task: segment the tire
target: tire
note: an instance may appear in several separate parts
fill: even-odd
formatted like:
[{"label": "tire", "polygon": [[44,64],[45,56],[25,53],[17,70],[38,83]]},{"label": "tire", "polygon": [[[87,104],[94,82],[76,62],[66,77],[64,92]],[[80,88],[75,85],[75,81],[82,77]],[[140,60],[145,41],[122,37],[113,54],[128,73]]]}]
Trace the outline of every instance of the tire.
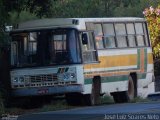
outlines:
[{"label": "tire", "polygon": [[94,77],[92,85],[92,89],[91,94],[88,94],[84,95],[85,104],[91,106],[99,104],[100,95],[101,87],[101,79],[98,75],[97,77]]},{"label": "tire", "polygon": [[128,90],[126,91],[112,93],[115,103],[124,103],[128,102],[132,100],[136,97],[137,93],[137,87],[136,82],[133,81],[132,76],[129,76],[128,85]]},{"label": "tire", "polygon": [[135,89],[133,80],[131,76],[129,76],[128,87],[127,96],[129,100],[133,100],[135,97]]}]

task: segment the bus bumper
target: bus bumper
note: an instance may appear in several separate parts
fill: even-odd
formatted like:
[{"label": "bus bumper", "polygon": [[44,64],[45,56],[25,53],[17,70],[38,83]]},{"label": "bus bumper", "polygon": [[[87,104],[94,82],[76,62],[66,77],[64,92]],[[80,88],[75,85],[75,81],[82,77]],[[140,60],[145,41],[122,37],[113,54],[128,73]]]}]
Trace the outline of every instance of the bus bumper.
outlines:
[{"label": "bus bumper", "polygon": [[21,88],[13,89],[12,91],[12,95],[15,96],[19,97],[24,96],[34,96],[47,95],[62,94],[75,92],[79,92],[79,93],[83,92],[83,88],[82,85],[77,84],[75,85],[59,86],[50,86],[46,87],[45,85],[45,87],[41,87],[27,88]]}]

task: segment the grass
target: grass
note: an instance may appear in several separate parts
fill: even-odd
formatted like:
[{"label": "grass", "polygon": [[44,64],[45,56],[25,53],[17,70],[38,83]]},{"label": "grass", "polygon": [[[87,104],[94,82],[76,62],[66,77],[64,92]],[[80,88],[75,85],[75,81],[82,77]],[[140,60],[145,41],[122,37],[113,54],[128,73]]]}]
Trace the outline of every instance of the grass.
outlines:
[{"label": "grass", "polygon": [[59,110],[70,109],[75,107],[77,106],[72,107],[74,106],[69,106],[66,102],[65,100],[59,100],[57,101],[53,101],[49,104],[48,105],[44,105],[43,107],[38,110],[38,112],[40,112],[53,111]]},{"label": "grass", "polygon": [[[100,99],[100,104],[114,104],[115,103],[113,97],[108,95],[104,95],[106,96],[102,96]],[[146,98],[143,98],[139,96],[130,101],[130,103],[138,103],[149,102],[152,101]]]},{"label": "grass", "polygon": [[61,110],[74,108],[79,106],[70,106],[66,103],[65,99],[60,99],[62,100],[53,100],[49,103],[47,104],[46,102],[43,106],[36,108],[38,107],[34,108],[29,108],[31,109],[26,108],[28,109],[15,107],[7,108],[6,107],[5,112],[6,114],[17,115],[26,114],[27,112],[27,114],[31,113],[42,112],[52,111]]},{"label": "grass", "polygon": [[[54,111],[59,110],[64,110],[74,108],[81,107],[83,106],[72,106],[68,105],[66,101],[64,100],[66,99],[60,99],[58,100],[53,100],[48,104],[43,105],[42,107],[29,109],[16,108],[16,107],[11,108],[7,108],[5,111],[5,113],[9,114],[18,115],[24,114],[27,113],[31,113],[35,112],[33,113],[40,112]],[[110,104],[114,103],[114,101],[112,97],[110,96],[102,96],[101,98],[100,96],[100,101],[99,105],[102,104]]]},{"label": "grass", "polygon": [[132,103],[139,103],[146,102],[150,102],[150,100],[146,98],[143,98],[139,96],[130,101]]},{"label": "grass", "polygon": [[[0,113],[3,114],[4,112],[8,114],[17,115],[32,113],[35,112],[33,113],[40,112],[45,112],[50,111],[63,110],[75,108],[79,107],[81,106],[71,106],[66,103],[65,99],[59,99],[57,100],[53,100],[48,104],[43,105],[42,107],[29,109],[15,108],[7,108],[4,110],[3,108],[1,111],[1,109],[3,106],[3,104],[1,108],[0,107]],[[106,95],[102,96],[101,95],[99,102],[98,106],[99,105],[108,104],[113,104],[115,103],[112,96]],[[151,101],[150,100],[142,98],[143,97],[138,97],[134,98],[134,99],[129,102],[131,103],[147,102]]]},{"label": "grass", "polygon": [[113,97],[108,95],[103,95],[105,96],[100,97],[100,104],[113,104],[114,102]]}]

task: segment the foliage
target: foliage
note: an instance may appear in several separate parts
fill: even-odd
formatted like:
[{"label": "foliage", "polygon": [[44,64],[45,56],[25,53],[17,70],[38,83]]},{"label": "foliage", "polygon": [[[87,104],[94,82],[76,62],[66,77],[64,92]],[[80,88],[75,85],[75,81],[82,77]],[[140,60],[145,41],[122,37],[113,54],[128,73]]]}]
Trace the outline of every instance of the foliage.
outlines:
[{"label": "foliage", "polygon": [[148,26],[150,34],[151,41],[153,49],[154,57],[160,57],[160,6],[159,6],[155,8],[154,8],[151,6],[150,8],[146,8],[143,12],[144,15],[148,23]]},{"label": "foliage", "polygon": [[65,17],[104,17],[125,16],[137,16],[142,17],[143,15],[141,11],[146,7],[150,5],[154,6],[160,3],[160,0],[135,0],[137,1],[129,0],[11,0],[13,1],[7,0],[0,0],[0,4],[1,18],[0,16],[1,21],[0,22],[5,21],[2,23],[0,23],[0,25],[3,25],[7,23],[12,24],[16,24],[20,22],[28,20],[37,18],[41,18],[60,17],[60,18]]},{"label": "foliage", "polygon": [[52,1],[53,0],[26,0],[28,4],[27,8],[25,9],[29,9],[30,12],[35,14],[39,17],[41,18],[44,17],[49,17],[51,13]]},{"label": "foliage", "polygon": [[[58,0],[60,1],[56,1],[52,2],[52,13],[50,17],[107,17],[122,16],[126,16],[127,13],[127,16],[137,16],[138,11],[139,12],[138,16],[142,16],[142,15],[139,8],[137,11],[136,7],[138,1],[138,3],[141,1],[137,0],[136,1],[128,0],[92,0],[73,0]],[[129,7],[130,9],[131,7],[130,11],[129,12],[125,10]],[[134,14],[130,14],[132,13],[132,9],[133,10],[137,12],[133,12]],[[133,6],[135,8],[133,9],[132,8]]]},{"label": "foliage", "polygon": [[6,20],[7,22],[5,11],[5,7],[3,6],[3,2],[4,1],[0,0],[0,27],[2,27],[2,26],[5,22]]},{"label": "foliage", "polygon": [[101,97],[100,98],[100,104],[113,104],[114,102],[113,97],[106,94]]},{"label": "foliage", "polygon": [[101,12],[100,7],[99,7],[101,3],[101,1],[97,0],[75,0],[77,1],[73,0],[58,0],[60,1],[56,1],[52,2],[52,10],[51,8],[52,13],[50,17],[61,17],[59,18],[66,17],[91,17],[91,16],[93,17],[100,16]]},{"label": "foliage", "polygon": [[48,17],[50,12],[50,9],[52,5],[51,1],[53,0],[11,0],[13,1],[7,0],[1,0],[5,2],[2,3],[4,3],[5,9],[7,12],[16,11],[18,14],[22,12],[20,11],[28,11],[35,14],[39,17],[40,17],[40,18],[44,16]]},{"label": "foliage", "polygon": [[18,23],[30,20],[37,19],[37,16],[35,14],[31,13],[28,11],[22,11],[19,13],[18,13],[15,11],[11,12],[9,12],[10,20],[10,24],[12,25],[16,25]]},{"label": "foliage", "polygon": [[7,20],[7,15],[5,13],[5,7],[3,6],[3,2],[4,1],[0,0],[0,45],[2,41],[3,43],[4,39],[4,27],[5,23]]}]

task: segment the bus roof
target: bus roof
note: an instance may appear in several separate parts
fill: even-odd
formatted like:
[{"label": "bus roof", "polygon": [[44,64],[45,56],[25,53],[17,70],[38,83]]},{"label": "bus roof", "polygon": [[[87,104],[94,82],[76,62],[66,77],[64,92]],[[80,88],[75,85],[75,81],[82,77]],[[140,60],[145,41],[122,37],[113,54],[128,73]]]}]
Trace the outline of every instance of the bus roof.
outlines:
[{"label": "bus roof", "polygon": [[130,21],[135,22],[137,21],[141,22],[146,20],[144,18],[132,17],[114,17],[112,18],[53,18],[43,19],[35,20],[24,22],[19,24],[17,29],[12,30],[15,31],[28,30],[43,29],[47,29],[57,27],[71,27],[76,28],[85,29],[85,23],[88,22],[125,22],[123,21],[128,22],[132,22]]}]

